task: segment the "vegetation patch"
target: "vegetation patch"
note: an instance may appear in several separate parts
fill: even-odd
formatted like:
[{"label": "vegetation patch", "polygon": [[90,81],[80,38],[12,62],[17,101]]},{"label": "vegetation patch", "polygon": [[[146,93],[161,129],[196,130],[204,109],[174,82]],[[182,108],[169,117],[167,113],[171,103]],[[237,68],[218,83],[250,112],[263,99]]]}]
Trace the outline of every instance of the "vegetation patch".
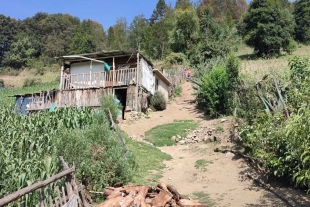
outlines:
[{"label": "vegetation patch", "polygon": [[127,135],[123,133],[124,136],[126,136],[126,144],[129,149],[130,153],[134,156],[137,167],[136,171],[133,177],[132,181],[137,184],[152,184],[152,180],[158,180],[162,176],[160,172],[160,170],[164,169],[165,165],[163,162],[165,160],[171,160],[172,158],[171,156],[164,153],[157,148],[148,144],[142,142],[138,142],[131,139],[127,137]]},{"label": "vegetation patch", "polygon": [[189,195],[185,195],[184,197],[188,199],[191,199],[199,201],[200,203],[209,206],[207,207],[212,207],[216,204],[214,200],[211,199],[209,195],[204,192],[200,191],[197,191]]},{"label": "vegetation patch", "polygon": [[157,126],[153,128],[145,133],[145,139],[151,143],[155,146],[159,147],[164,146],[171,146],[175,144],[175,141],[171,140],[172,135],[173,136],[180,135],[181,137],[185,137],[187,132],[185,131],[189,130],[193,130],[198,127],[198,122],[196,122],[192,120],[175,120],[174,122],[167,124]]},{"label": "vegetation patch", "polygon": [[205,159],[200,159],[196,161],[195,164],[195,168],[198,169],[202,169],[203,171],[207,171],[207,168],[208,164],[212,164],[214,162],[210,161],[209,161]]}]

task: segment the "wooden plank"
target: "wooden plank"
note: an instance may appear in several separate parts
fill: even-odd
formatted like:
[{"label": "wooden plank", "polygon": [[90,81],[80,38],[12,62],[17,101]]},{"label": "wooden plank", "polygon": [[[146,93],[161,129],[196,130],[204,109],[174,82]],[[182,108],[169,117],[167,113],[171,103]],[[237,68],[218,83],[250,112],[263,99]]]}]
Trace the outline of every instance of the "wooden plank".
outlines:
[{"label": "wooden plank", "polygon": [[62,186],[62,201],[63,205],[66,204],[67,200],[67,199],[64,186]]},{"label": "wooden plank", "polygon": [[37,183],[22,189],[15,192],[5,197],[0,199],[0,206],[2,206],[6,205],[11,202],[16,200],[23,196],[36,190],[40,188],[44,187],[53,182],[54,182],[59,179],[70,174],[76,170],[74,168],[70,168],[47,179],[43,181],[37,182]]},{"label": "wooden plank", "polygon": [[52,197],[50,195],[49,198],[49,206],[51,207],[55,207],[53,201]]}]

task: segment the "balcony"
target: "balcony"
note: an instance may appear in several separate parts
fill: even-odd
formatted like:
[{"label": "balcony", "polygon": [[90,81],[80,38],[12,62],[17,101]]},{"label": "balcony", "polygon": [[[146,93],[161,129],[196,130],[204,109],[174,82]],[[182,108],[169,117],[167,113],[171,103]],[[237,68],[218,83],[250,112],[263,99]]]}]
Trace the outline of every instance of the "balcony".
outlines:
[{"label": "balcony", "polygon": [[101,88],[121,86],[126,86],[130,85],[130,83],[136,82],[136,75],[137,71],[136,68],[131,68],[127,69],[122,69],[100,72],[95,72],[75,74],[63,74],[63,77],[61,79],[61,90],[83,89],[90,88]]}]

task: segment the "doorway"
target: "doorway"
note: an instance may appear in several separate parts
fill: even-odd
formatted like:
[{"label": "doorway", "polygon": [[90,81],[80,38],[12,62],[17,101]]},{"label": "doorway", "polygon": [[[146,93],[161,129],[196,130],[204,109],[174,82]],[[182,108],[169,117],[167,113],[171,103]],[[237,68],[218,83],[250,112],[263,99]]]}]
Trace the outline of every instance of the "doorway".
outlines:
[{"label": "doorway", "polygon": [[115,98],[119,100],[120,101],[120,105],[123,107],[121,109],[122,113],[121,117],[124,121],[125,110],[126,106],[127,94],[127,89],[125,88],[119,88],[114,89],[115,91]]}]

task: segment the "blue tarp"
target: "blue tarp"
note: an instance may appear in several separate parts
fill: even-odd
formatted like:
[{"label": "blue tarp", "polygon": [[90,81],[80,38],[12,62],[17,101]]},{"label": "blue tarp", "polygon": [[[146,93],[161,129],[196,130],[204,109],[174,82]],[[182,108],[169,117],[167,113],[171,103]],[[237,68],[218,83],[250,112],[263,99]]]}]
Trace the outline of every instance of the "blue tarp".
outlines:
[{"label": "blue tarp", "polygon": [[27,115],[27,104],[28,104],[32,101],[32,97],[16,97],[15,105],[15,109],[16,113],[20,114]]}]

